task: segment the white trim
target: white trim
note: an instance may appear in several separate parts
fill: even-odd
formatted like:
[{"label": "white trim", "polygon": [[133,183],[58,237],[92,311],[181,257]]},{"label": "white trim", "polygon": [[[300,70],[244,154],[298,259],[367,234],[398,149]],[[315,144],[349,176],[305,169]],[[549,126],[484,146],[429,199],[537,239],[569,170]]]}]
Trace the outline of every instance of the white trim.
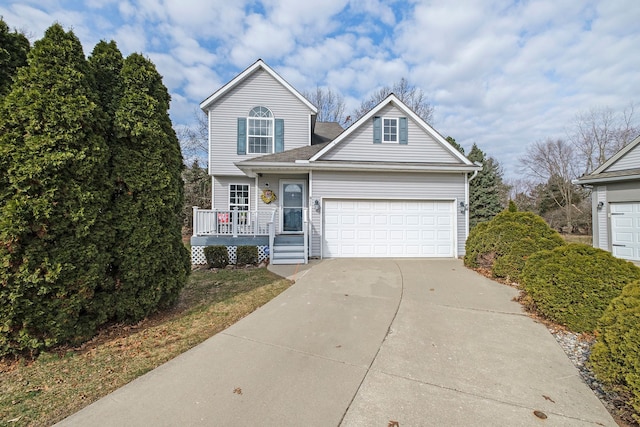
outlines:
[{"label": "white trim", "polygon": [[207,138],[208,142],[207,161],[207,166],[208,172],[211,176],[213,171],[211,170],[212,164],[211,157],[212,150],[211,125],[210,121],[211,119],[211,113],[212,112],[208,111],[206,112],[207,118]]},{"label": "white trim", "polygon": [[640,179],[640,174],[635,174],[631,175],[623,175],[606,177],[589,175],[583,178],[570,181],[574,184],[582,185],[593,184],[614,182],[621,181],[627,181]]},{"label": "white trim", "polygon": [[211,175],[211,184],[212,188],[211,193],[212,198],[211,199],[211,209],[215,209],[215,176],[213,175]]},{"label": "white trim", "polygon": [[[246,118],[246,151],[247,154],[260,155],[275,154],[275,119],[273,113],[269,108],[262,105],[258,105],[251,108]],[[255,152],[250,150],[251,146],[249,141],[251,137],[258,138],[270,138],[270,145],[267,152]],[[269,135],[260,135],[250,134],[250,120],[261,122],[269,122],[271,134]],[[266,109],[269,113],[269,117],[249,116],[256,108]]]},{"label": "white trim", "polygon": [[270,75],[289,91],[312,111],[312,113],[317,114],[317,108],[294,88],[280,76],[263,61],[259,58],[256,62],[247,68],[233,79],[219,89],[200,103],[200,108],[204,110],[208,108],[216,101],[256,71],[256,70],[261,69],[265,71]]},{"label": "white trim", "polygon": [[[309,225],[310,229],[308,233],[308,246],[306,249],[309,256],[311,255],[311,251],[313,247],[313,214],[314,214],[312,201],[313,193],[312,194],[313,175],[312,171],[309,171],[308,180],[308,191],[307,189],[308,197],[308,208],[307,213],[308,211]],[[322,207],[321,209],[320,215],[322,215]]]},{"label": "white trim", "polygon": [[[299,234],[305,230],[295,231],[285,231],[283,226],[284,216],[284,186],[290,184],[300,184],[302,187],[302,192],[303,192],[301,201],[302,203],[301,210],[302,208],[302,215],[304,215],[304,209],[308,203],[306,202],[308,190],[306,180],[302,179],[294,179],[281,178],[279,181],[280,202],[279,205],[280,210],[279,221],[279,229],[281,234]],[[302,226],[304,228],[304,220]]]},{"label": "white trim", "polygon": [[465,204],[467,208],[465,210],[465,237],[464,235],[465,240],[465,242],[469,235],[470,213],[470,196],[469,181],[468,174],[465,174]]},{"label": "white trim", "polygon": [[260,193],[259,184],[259,178],[256,174],[254,183],[255,187],[255,205],[254,205],[257,212],[259,205],[259,196],[260,198],[259,191]]},{"label": "white trim", "polygon": [[[399,142],[399,118],[395,117],[381,117],[381,142],[384,144],[398,144]],[[385,139],[385,120],[395,122],[395,140],[391,140],[387,141]]]},{"label": "white trim", "polygon": [[361,164],[350,162],[333,162],[329,161],[313,162],[304,161],[292,163],[290,162],[257,162],[244,161],[234,163],[245,175],[252,176],[256,173],[261,172],[266,173],[267,169],[271,173],[275,173],[289,171],[298,171],[302,174],[312,170],[337,171],[386,171],[411,172],[469,173],[477,170],[481,170],[481,167],[476,165],[463,165],[457,164],[447,165],[443,164],[437,165],[417,165],[409,163],[403,164],[400,163],[390,164],[383,162],[369,162],[365,164]]},{"label": "white trim", "polygon": [[457,150],[450,145],[441,135],[397,98],[394,94],[391,94],[357,121],[344,131],[335,139],[319,152],[309,159],[312,163],[318,160],[337,145],[347,138],[359,128],[369,121],[373,116],[378,114],[380,110],[389,104],[393,104],[405,114],[410,117],[419,126],[435,140],[441,144],[443,148],[450,152],[454,156],[466,165],[473,165],[473,163]]}]

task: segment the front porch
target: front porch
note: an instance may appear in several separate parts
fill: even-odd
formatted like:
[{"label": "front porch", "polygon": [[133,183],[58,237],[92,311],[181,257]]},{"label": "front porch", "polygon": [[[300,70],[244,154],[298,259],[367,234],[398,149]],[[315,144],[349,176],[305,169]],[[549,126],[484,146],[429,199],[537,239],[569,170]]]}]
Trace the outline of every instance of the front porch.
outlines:
[{"label": "front porch", "polygon": [[[233,209],[232,210],[204,209],[193,207],[193,233],[191,239],[191,246],[192,264],[196,265],[205,264],[204,248],[208,246],[227,246],[231,262],[235,262],[235,251],[238,246],[247,245],[258,247],[259,257],[260,262],[268,259],[271,264],[308,264],[309,242],[309,230],[310,224],[307,208],[297,209],[285,208],[284,214],[281,208],[253,211]],[[293,230],[290,224],[299,224]]]}]

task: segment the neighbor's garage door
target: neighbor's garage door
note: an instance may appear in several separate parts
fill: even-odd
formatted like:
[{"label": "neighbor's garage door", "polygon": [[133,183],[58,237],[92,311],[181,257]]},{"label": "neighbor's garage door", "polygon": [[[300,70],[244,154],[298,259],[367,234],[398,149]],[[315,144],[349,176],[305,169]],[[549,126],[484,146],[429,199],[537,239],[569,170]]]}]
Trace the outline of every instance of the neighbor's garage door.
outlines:
[{"label": "neighbor's garage door", "polygon": [[610,203],[612,242],[612,252],[614,256],[625,259],[632,260],[640,260],[640,203]]},{"label": "neighbor's garage door", "polygon": [[454,203],[450,201],[393,201],[371,200],[325,200],[323,210],[324,220],[323,257],[331,258],[336,257],[454,257]]}]

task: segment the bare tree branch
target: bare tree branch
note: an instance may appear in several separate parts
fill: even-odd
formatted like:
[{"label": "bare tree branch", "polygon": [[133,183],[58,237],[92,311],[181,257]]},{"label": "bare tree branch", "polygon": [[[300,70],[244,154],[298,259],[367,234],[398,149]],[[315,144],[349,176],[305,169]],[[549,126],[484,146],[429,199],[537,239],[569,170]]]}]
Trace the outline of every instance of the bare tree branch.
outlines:
[{"label": "bare tree branch", "polygon": [[640,127],[635,125],[634,114],[634,106],[632,102],[622,113],[617,114],[610,107],[593,108],[588,111],[576,115],[573,130],[570,135],[570,140],[577,150],[581,162],[582,172],[586,175],[594,170],[627,144],[640,133]]},{"label": "bare tree branch", "polygon": [[[198,109],[194,109],[194,115],[195,123],[191,126],[182,126],[176,128],[176,133],[179,139],[183,156],[188,163],[198,159],[207,159],[208,149],[208,126],[207,117],[205,113]],[[206,161],[203,163],[206,165]]]},{"label": "bare tree branch", "polygon": [[351,118],[355,121],[366,114],[390,94],[393,93],[412,110],[427,123],[432,123],[434,108],[428,101],[423,91],[411,83],[403,77],[391,87],[386,86],[373,93],[370,98],[362,102],[360,106],[352,113]]},{"label": "bare tree branch", "polygon": [[345,104],[343,96],[341,94],[334,92],[329,88],[317,87],[315,91],[304,91],[302,94],[313,104],[318,108],[317,120],[323,122],[337,122],[344,126],[345,124]]}]

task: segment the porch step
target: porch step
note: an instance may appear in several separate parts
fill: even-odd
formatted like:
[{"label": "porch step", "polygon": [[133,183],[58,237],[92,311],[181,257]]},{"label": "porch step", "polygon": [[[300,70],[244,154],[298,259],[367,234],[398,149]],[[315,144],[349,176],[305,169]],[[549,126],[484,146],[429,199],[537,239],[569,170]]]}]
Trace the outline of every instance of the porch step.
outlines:
[{"label": "porch step", "polygon": [[289,265],[304,264],[304,257],[300,257],[302,258],[286,258],[278,259],[274,258],[272,262],[272,264],[277,265]]},{"label": "porch step", "polygon": [[276,235],[274,241],[272,263],[285,265],[304,264],[305,253],[304,242],[304,235]]},{"label": "porch step", "polygon": [[285,245],[304,245],[304,236],[300,235],[276,235],[274,241],[274,246]]}]

